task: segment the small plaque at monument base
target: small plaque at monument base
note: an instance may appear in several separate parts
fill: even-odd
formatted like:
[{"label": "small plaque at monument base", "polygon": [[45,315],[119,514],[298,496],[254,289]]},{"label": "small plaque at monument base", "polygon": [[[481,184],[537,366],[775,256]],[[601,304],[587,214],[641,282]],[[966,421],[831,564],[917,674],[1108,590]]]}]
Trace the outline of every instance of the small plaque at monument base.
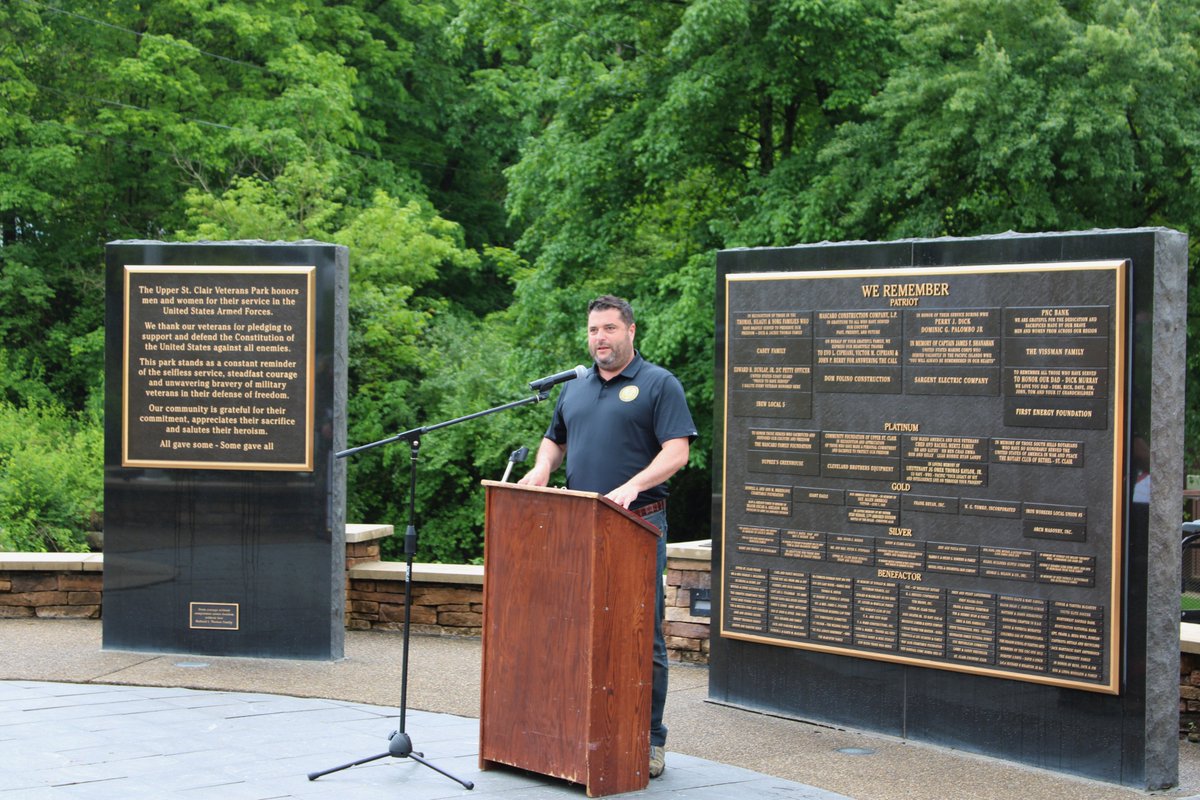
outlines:
[{"label": "small plaque at monument base", "polygon": [[189,606],[189,628],[194,629],[235,631],[239,629],[239,603],[191,602]]}]

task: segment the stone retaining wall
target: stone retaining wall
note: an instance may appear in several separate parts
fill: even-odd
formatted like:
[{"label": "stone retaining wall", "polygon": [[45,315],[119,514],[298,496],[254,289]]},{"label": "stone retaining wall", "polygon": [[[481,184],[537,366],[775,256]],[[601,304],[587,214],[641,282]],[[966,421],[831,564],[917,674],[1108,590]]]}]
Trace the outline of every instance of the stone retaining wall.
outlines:
[{"label": "stone retaining wall", "polygon": [[1200,656],[1186,652],[1181,654],[1180,683],[1180,711],[1181,729],[1187,730],[1192,724],[1200,729]]},{"label": "stone retaining wall", "polygon": [[665,609],[663,632],[671,660],[688,663],[707,664],[709,659],[710,618],[705,604],[704,613],[693,614],[693,600],[707,600],[710,590],[711,545],[706,541],[668,546],[668,559],[665,580]]},{"label": "stone retaining wall", "polygon": [[[31,553],[0,553],[0,618],[96,619],[101,617],[103,554]],[[346,628],[350,630],[400,631],[403,625],[405,564],[380,561],[380,540],[392,534],[392,526],[347,525],[346,542],[347,587]],[[663,628],[670,658],[678,663],[708,664],[711,624],[703,604],[710,590],[710,545],[706,541],[669,545],[665,590],[666,613]],[[414,632],[436,635],[477,636],[481,634],[483,567],[474,565],[413,564],[412,623]],[[1200,625],[1181,624],[1180,691],[1180,728],[1186,731],[1192,723],[1200,730]]]},{"label": "stone retaining wall", "polygon": [[[413,632],[447,635],[477,636],[481,634],[483,606],[483,571],[482,566],[414,564],[412,618]],[[693,591],[709,591],[710,549],[706,543],[669,544],[667,573],[665,579],[665,606],[664,635],[671,661],[707,664],[709,651],[709,617],[692,613]],[[348,571],[346,627],[351,630],[397,631],[402,629],[404,610],[404,563],[378,561],[378,555],[363,551]],[[348,565],[355,556],[348,543]]]},{"label": "stone retaining wall", "polygon": [[102,602],[102,556],[95,554],[29,553],[0,553],[0,618],[95,619],[100,617]]},{"label": "stone retaining wall", "polygon": [[[101,618],[103,554],[0,553],[0,618]],[[380,540],[394,533],[391,525],[347,525],[346,536],[347,581],[345,623],[348,630],[400,631],[403,625],[405,598],[405,563],[381,561]],[[482,629],[483,567],[475,565],[413,564],[411,624],[413,632],[436,635],[479,636]],[[702,664],[708,661],[708,617],[691,615],[692,592],[709,589],[709,548],[698,543],[668,546],[668,570],[665,587],[666,613],[664,632],[671,660]]]},{"label": "stone retaining wall", "polygon": [[1200,735],[1200,624],[1192,623],[1182,623],[1180,638],[1181,655],[1180,664],[1180,699],[1179,706],[1181,731],[1191,732],[1195,735]]},{"label": "stone retaining wall", "polygon": [[[0,618],[96,619],[101,617],[103,554],[35,553],[0,553]],[[346,628],[350,630],[400,631],[403,625],[405,564],[380,561],[380,540],[392,534],[392,526],[347,525],[346,542],[347,587]],[[710,590],[710,545],[707,541],[669,545],[665,590],[664,635],[671,661],[707,665],[710,651],[710,619],[703,605]],[[432,635],[477,636],[481,634],[483,567],[472,565],[413,564],[412,631]],[[1186,732],[1193,723],[1200,732],[1200,625],[1181,624],[1180,689],[1180,729]]]},{"label": "stone retaining wall", "polygon": [[[482,630],[482,566],[414,564],[413,569],[411,622],[413,632],[442,635],[479,636]],[[352,630],[400,631],[403,627],[405,598],[405,566],[402,562],[363,562],[349,570],[347,591],[346,628]]]}]

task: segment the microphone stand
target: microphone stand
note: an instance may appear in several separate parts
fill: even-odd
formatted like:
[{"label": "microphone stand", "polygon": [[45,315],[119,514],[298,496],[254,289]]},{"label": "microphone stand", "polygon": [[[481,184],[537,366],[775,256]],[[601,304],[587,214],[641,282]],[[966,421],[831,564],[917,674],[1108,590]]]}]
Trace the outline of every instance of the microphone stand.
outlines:
[{"label": "microphone stand", "polygon": [[390,734],[387,751],[328,769],[309,773],[307,777],[311,781],[328,774],[390,756],[398,758],[409,758],[457,782],[469,791],[475,786],[471,781],[459,778],[425,760],[424,754],[413,750],[413,744],[406,727],[408,663],[409,665],[413,559],[417,548],[416,502],[415,504],[417,467],[421,436],[425,434],[452,425],[502,411],[546,400],[549,396],[549,387],[527,398],[432,425],[413,429],[367,444],[337,452],[336,457],[343,458],[375,447],[400,441],[408,441],[410,446],[410,463],[408,509],[408,523],[405,534],[404,549],[406,559],[404,616],[402,630],[402,659],[401,688],[398,729]]}]

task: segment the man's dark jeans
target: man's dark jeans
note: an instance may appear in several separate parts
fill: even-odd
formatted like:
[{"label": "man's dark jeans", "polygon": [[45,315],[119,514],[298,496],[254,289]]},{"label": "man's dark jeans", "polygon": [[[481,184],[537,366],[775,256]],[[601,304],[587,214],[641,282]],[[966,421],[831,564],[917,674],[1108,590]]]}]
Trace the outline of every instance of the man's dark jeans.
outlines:
[{"label": "man's dark jeans", "polygon": [[650,745],[655,746],[665,746],[667,729],[663,722],[663,716],[668,686],[668,658],[662,627],[665,610],[663,576],[666,566],[667,519],[665,510],[651,514],[644,518],[647,522],[662,531],[658,541],[657,568],[655,575],[656,597],[653,652],[652,695],[650,731]]}]

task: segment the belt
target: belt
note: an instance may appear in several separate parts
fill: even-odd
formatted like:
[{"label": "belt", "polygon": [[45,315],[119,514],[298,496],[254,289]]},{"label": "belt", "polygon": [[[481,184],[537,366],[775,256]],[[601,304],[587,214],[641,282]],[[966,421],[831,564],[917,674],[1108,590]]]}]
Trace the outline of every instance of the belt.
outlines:
[{"label": "belt", "polygon": [[631,513],[643,518],[660,511],[665,510],[666,506],[666,499],[657,501],[636,509],[631,509]]}]

